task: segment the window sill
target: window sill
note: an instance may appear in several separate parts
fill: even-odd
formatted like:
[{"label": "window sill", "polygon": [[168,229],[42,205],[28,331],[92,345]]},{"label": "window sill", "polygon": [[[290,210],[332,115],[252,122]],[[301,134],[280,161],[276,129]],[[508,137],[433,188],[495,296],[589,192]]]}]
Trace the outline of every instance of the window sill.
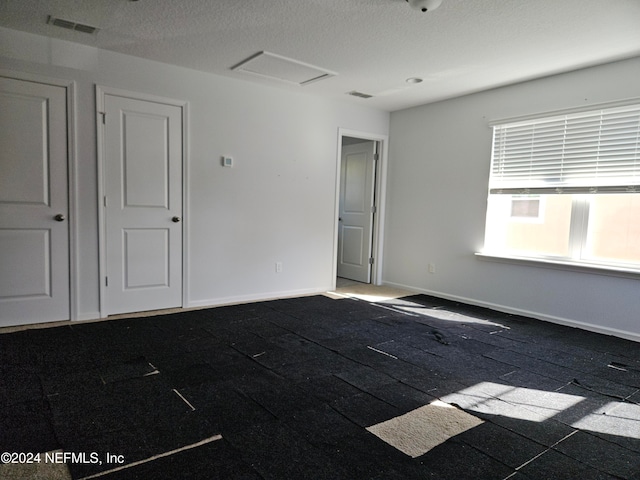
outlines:
[{"label": "window sill", "polygon": [[525,265],[542,268],[548,268],[569,271],[627,278],[636,279],[640,279],[640,270],[638,269],[596,264],[594,263],[581,263],[564,260],[502,255],[491,253],[476,252],[475,256],[482,260],[521,265]]}]

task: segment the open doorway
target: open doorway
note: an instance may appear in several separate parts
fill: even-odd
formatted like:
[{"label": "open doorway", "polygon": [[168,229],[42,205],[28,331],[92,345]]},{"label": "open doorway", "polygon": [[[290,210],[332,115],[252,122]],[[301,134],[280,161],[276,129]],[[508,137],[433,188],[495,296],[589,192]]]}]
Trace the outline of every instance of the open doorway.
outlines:
[{"label": "open doorway", "polygon": [[354,132],[341,130],[339,138],[337,195],[336,242],[335,269],[337,286],[352,282],[379,284],[381,272],[379,258],[381,242],[382,205],[383,165],[383,152],[386,147],[385,138]]}]

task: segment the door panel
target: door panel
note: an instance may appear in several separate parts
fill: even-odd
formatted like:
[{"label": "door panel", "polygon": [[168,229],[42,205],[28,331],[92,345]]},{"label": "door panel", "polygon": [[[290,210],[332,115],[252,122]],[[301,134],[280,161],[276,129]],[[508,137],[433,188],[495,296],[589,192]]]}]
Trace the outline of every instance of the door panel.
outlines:
[{"label": "door panel", "polygon": [[124,290],[140,288],[169,287],[169,267],[170,263],[169,229],[125,229],[123,242],[124,250]]},{"label": "door panel", "polygon": [[3,91],[0,100],[0,111],[8,113],[0,118],[0,143],[3,149],[3,160],[0,166],[0,201],[4,203],[49,205],[49,174],[51,161],[48,140],[48,124],[50,120],[48,109],[48,98],[41,96],[18,95]]},{"label": "door panel", "polygon": [[105,311],[110,314],[178,307],[182,305],[182,159],[182,109],[178,106],[106,94],[104,100],[106,119],[103,128],[105,187],[106,200],[105,215],[106,262],[107,270]]},{"label": "door panel", "polygon": [[369,261],[371,256],[373,216],[375,163],[374,157],[375,149],[375,142],[369,141],[359,144],[343,146],[342,150],[338,242],[338,265],[337,270],[338,276],[366,283],[370,283],[371,275],[371,267]]},{"label": "door panel", "polygon": [[357,267],[361,267],[364,263],[363,253],[364,253],[362,246],[363,244],[363,230],[361,227],[347,226],[343,228],[343,236],[341,258],[343,264]]},{"label": "door panel", "polygon": [[[124,188],[124,205],[129,208],[138,207],[151,207],[168,208],[169,153],[168,148],[169,127],[167,117],[151,115],[142,115],[136,112],[124,112],[123,120],[123,142],[125,150],[123,156],[124,170],[123,174]],[[136,139],[144,139],[143,143]]]},{"label": "door panel", "polygon": [[0,298],[14,300],[40,297],[45,298],[51,296],[50,273],[50,257],[51,243],[49,230],[23,229],[1,229],[0,234],[0,263],[4,272],[11,272],[11,276],[4,273],[0,279]]},{"label": "door panel", "polygon": [[344,160],[345,165],[344,172],[345,177],[344,182],[345,187],[344,196],[344,213],[357,214],[365,214],[366,181],[367,165],[368,158],[367,151],[360,151],[346,154]]},{"label": "door panel", "polygon": [[[0,263],[2,270],[0,281],[0,325],[11,325],[53,321],[69,319],[69,242],[68,217],[68,178],[66,88],[7,78],[0,78],[0,191]],[[56,215],[61,215],[57,222]]]}]

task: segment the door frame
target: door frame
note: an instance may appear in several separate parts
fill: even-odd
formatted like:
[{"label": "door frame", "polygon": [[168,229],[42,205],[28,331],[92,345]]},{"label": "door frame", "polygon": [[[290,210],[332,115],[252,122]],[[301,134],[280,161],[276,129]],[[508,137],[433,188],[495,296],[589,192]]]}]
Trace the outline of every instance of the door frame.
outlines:
[{"label": "door frame", "polygon": [[388,146],[388,135],[384,135],[353,130],[340,127],[338,131],[337,143],[336,182],[334,224],[334,239],[332,273],[332,289],[336,288],[338,253],[339,211],[341,176],[342,146],[343,137],[351,137],[369,141],[373,141],[377,143],[378,160],[376,162],[374,176],[374,195],[376,208],[372,228],[372,254],[374,261],[371,271],[370,281],[371,285],[382,285],[382,271],[383,263],[382,259],[384,238],[383,238],[385,214]]},{"label": "door frame", "polygon": [[179,100],[99,85],[96,85],[96,128],[97,140],[98,212],[99,270],[99,308],[101,318],[107,318],[106,303],[107,295],[105,281],[107,268],[106,247],[106,221],[104,209],[105,185],[105,167],[103,118],[102,114],[105,109],[105,95],[112,95],[137,100],[164,104],[179,107],[182,113],[181,117],[182,125],[182,234],[182,307],[188,306],[188,238],[189,224],[187,187],[188,183],[188,167],[189,163],[188,150],[188,140],[189,136],[188,113],[189,105],[187,101]]},{"label": "door frame", "polygon": [[76,107],[77,103],[76,96],[76,82],[71,80],[4,69],[0,69],[0,76],[16,80],[55,86],[65,88],[66,92],[67,150],[67,183],[68,217],[69,283],[69,320],[73,321],[78,319],[79,305],[78,291],[79,275],[78,243],[77,172],[77,127],[76,120],[77,116]]}]

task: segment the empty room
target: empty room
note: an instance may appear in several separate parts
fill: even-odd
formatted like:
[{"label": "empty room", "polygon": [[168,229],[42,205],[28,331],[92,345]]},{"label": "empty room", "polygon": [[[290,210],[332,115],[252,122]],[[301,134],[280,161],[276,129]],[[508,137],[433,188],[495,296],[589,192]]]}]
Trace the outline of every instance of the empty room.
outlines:
[{"label": "empty room", "polygon": [[640,479],[640,0],[262,0],[244,3],[233,0],[0,0],[0,479],[226,479],[268,480],[291,479]]}]

